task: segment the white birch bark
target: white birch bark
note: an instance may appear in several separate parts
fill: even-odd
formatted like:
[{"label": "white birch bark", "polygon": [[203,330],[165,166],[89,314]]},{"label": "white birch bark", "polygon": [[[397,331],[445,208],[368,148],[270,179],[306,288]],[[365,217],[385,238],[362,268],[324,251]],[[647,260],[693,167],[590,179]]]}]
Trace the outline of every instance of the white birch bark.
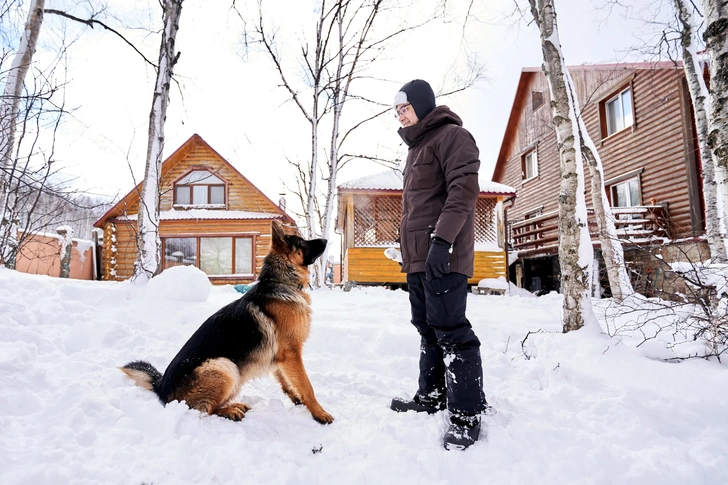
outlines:
[{"label": "white birch bark", "polygon": [[[599,236],[613,300],[620,301],[634,292],[625,264],[623,247],[618,237],[603,181],[603,166],[597,148],[587,131],[583,119],[579,113],[577,117],[580,143],[584,157],[590,172],[592,201],[599,230]],[[574,95],[575,111],[579,112],[578,102]],[[574,83],[570,78],[571,87]]]},{"label": "white birch bark", "polygon": [[710,101],[710,95],[703,76],[703,65],[697,53],[698,43],[697,34],[698,30],[693,11],[693,5],[687,3],[683,0],[674,0],[674,4],[677,15],[682,27],[681,32],[681,39],[683,67],[688,85],[694,112],[699,152],[702,163],[703,196],[705,208],[706,235],[711,253],[711,259],[717,262],[726,262],[726,248],[721,234],[725,229],[724,215],[718,212],[717,186],[715,178],[715,162],[708,144]]},{"label": "white birch bark", "polygon": [[710,61],[710,87],[708,125],[708,133],[707,140],[714,164],[714,175],[716,191],[716,210],[720,217],[719,237],[722,238],[724,251],[728,252],[728,223],[725,212],[728,207],[728,4],[723,0],[703,0],[703,9],[706,16],[707,25],[704,34],[704,38]]},{"label": "white birch bark", "polygon": [[[335,18],[338,46],[336,57],[337,65],[332,85],[333,89],[332,102],[333,109],[332,118],[332,129],[329,150],[329,168],[326,199],[322,224],[322,236],[327,238],[330,233],[335,205],[337,177],[339,169],[339,152],[340,122],[343,110],[348,97],[351,85],[358,68],[366,42],[379,12],[379,2],[372,3],[369,7],[367,18],[359,34],[352,54],[347,58],[348,51],[345,38],[345,18],[348,2],[337,0],[337,10]],[[326,251],[318,261],[324,269],[328,255],[328,246]],[[322,278],[319,283],[323,284],[324,280]]]},{"label": "white birch bark", "polygon": [[161,271],[161,242],[159,234],[159,220],[160,178],[164,140],[164,126],[169,98],[170,85],[178,55],[175,51],[175,41],[178,30],[183,0],[165,0],[163,7],[164,28],[160,48],[157,76],[149,120],[147,160],[138,213],[138,250],[133,277],[134,281],[143,283]]},{"label": "white birch bark", "polygon": [[559,147],[561,184],[559,198],[559,258],[561,274],[561,292],[564,298],[563,307],[563,332],[579,329],[587,323],[595,323],[596,319],[592,307],[590,293],[593,250],[588,230],[586,203],[584,192],[584,179],[579,131],[574,108],[574,94],[561,50],[556,19],[556,12],[552,0],[529,0],[532,15],[540,31],[541,43],[544,62],[542,66],[549,85],[553,118]]},{"label": "white birch bark", "polygon": [[15,255],[17,248],[17,225],[14,221],[16,217],[9,191],[14,162],[15,141],[16,127],[18,120],[20,102],[25,78],[32,62],[43,20],[45,0],[31,0],[27,19],[24,30],[21,36],[19,46],[7,75],[7,79],[0,105],[0,262],[13,269],[15,265]]}]

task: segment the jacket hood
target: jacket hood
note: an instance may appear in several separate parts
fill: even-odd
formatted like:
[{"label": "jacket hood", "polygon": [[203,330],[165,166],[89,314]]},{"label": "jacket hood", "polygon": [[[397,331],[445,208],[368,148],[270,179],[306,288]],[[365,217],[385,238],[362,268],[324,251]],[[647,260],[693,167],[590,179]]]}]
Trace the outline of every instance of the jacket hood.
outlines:
[{"label": "jacket hood", "polygon": [[444,125],[451,124],[462,126],[462,122],[461,118],[446,106],[442,105],[432,110],[425,118],[414,125],[407,127],[401,127],[397,132],[408,147],[412,147],[418,143],[428,134]]}]

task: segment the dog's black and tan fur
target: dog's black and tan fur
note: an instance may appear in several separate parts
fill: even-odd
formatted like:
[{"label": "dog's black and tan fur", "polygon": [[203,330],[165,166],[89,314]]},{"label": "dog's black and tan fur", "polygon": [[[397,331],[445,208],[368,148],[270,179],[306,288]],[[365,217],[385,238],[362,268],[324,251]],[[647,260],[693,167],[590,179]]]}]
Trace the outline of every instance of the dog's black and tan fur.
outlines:
[{"label": "dog's black and tan fur", "polygon": [[235,421],[242,419],[251,406],[233,401],[245,381],[272,371],[285,393],[295,404],[304,404],[319,423],[326,424],[333,422],[333,417],[323,409],[316,398],[302,361],[302,347],[309,334],[311,312],[309,295],[302,290],[309,282],[308,266],[323,253],[327,241],[322,239],[305,240],[298,235],[288,233],[282,224],[274,221],[272,225],[271,251],[265,258],[257,283],[239,299],[222,308],[206,320],[184,345],[162,375],[149,363],[142,361],[131,362],[120,369],[139,385],[155,392],[164,404],[174,400],[185,401],[189,407],[206,413],[219,415]]}]

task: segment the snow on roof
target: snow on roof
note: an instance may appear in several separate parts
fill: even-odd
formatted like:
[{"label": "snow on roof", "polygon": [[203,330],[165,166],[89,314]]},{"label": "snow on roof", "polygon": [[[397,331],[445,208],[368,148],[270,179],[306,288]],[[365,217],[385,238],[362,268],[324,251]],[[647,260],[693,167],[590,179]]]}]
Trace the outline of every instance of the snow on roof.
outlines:
[{"label": "snow on roof", "polygon": [[489,180],[488,178],[481,175],[479,179],[480,192],[502,194],[516,194],[516,189],[510,186]]},{"label": "snow on roof", "polygon": [[[261,212],[253,212],[230,210],[195,209],[183,210],[173,210],[160,211],[160,220],[199,220],[222,219],[239,219],[243,220],[256,219],[276,219],[284,217],[280,214]],[[130,214],[130,215],[119,217],[119,219],[132,220],[137,220],[137,214]]]},{"label": "snow on roof", "polygon": [[[403,174],[398,170],[387,170],[387,171],[363,177],[346,182],[337,186],[341,189],[347,189],[351,190],[355,189],[366,190],[402,190],[403,186]],[[479,176],[480,193],[508,194],[515,194],[516,190],[512,187],[489,180],[489,178],[481,174]]]},{"label": "snow on roof", "polygon": [[367,189],[390,190],[402,190],[403,184],[403,174],[398,170],[388,170],[386,171],[352,180],[339,185],[339,188],[346,189]]}]

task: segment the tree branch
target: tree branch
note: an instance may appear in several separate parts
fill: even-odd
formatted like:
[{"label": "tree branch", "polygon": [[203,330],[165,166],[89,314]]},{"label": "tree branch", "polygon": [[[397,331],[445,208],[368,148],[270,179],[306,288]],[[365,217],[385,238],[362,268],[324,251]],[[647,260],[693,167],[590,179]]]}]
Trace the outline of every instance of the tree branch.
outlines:
[{"label": "tree branch", "polygon": [[93,19],[83,19],[79,18],[60,10],[52,9],[45,9],[43,13],[57,15],[84,24],[94,29],[94,25],[99,25],[105,29],[113,33],[119,37],[144,59],[145,62],[156,69],[159,67],[152,62],[135,46],[120,33],[99,20]]}]

